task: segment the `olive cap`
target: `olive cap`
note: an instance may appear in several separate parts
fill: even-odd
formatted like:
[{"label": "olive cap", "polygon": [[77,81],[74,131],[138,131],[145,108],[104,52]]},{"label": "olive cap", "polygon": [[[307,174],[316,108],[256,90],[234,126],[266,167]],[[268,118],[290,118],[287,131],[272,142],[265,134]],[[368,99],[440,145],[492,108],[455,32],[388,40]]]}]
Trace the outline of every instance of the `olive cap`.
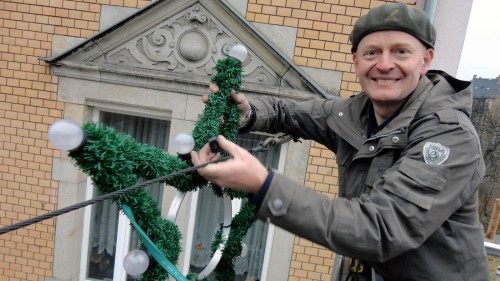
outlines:
[{"label": "olive cap", "polygon": [[355,52],[360,41],[367,35],[373,32],[388,30],[393,30],[405,32],[415,37],[423,43],[427,47],[433,49],[436,39],[436,31],[429,18],[425,12],[417,8],[411,8],[407,5],[403,3],[388,3],[372,9],[365,15],[359,18],[354,27],[349,37],[352,44],[351,52]]}]

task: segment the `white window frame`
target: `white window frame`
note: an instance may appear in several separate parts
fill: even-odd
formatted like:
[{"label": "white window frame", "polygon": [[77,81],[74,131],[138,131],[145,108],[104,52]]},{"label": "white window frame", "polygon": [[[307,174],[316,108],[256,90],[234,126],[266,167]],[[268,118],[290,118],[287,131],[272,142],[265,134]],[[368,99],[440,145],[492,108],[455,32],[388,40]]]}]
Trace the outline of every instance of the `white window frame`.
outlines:
[{"label": "white window frame", "polygon": [[[188,231],[185,248],[183,252],[184,254],[184,263],[182,269],[182,273],[185,275],[189,274],[191,251],[193,244],[193,240],[197,207],[199,190],[193,193],[191,200],[189,215]],[[264,254],[261,277],[260,281],[267,281],[267,277],[269,269],[271,257],[271,253],[274,235],[276,227],[271,223],[269,223],[268,231],[266,239],[266,246]],[[288,143],[283,143],[280,148],[280,158],[278,162],[278,166],[277,173],[283,174],[286,161],[286,156],[288,149]],[[242,203],[242,199],[232,199],[232,215],[233,217],[240,211]]]},{"label": "white window frame", "polygon": [[[125,281],[127,275],[122,264],[123,259],[128,252],[129,248],[131,233],[130,220],[120,211],[118,220],[117,241],[115,256],[115,263],[113,275],[113,281]],[[91,281],[95,279],[87,279],[89,251],[90,229],[92,210],[92,206],[90,205],[85,207],[84,214],[84,222],[82,240],[82,246],[80,270],[80,280]],[[94,187],[89,177],[87,179],[86,200],[89,200],[93,198],[93,193]]]},{"label": "white window frame", "polygon": [[[131,236],[131,230],[130,221],[126,215],[121,212],[119,212],[117,231],[117,242],[115,256],[115,262],[113,276],[113,281],[125,281],[127,277],[127,274],[123,266],[123,260],[125,256],[129,251],[130,240]],[[84,220],[82,238],[82,247],[80,263],[80,271],[79,280],[86,281],[94,281],[94,279],[87,279],[89,251],[90,231],[92,212],[92,205],[84,207]],[[99,116],[102,111],[114,113],[130,115],[171,121],[163,116],[159,116],[148,114],[140,113],[136,111],[128,110],[128,107],[120,105],[106,103],[106,107],[98,106],[93,108],[92,118],[92,122],[99,122]],[[85,200],[89,200],[93,198],[94,188],[90,177],[87,177]]]},{"label": "white window frame", "polygon": [[[269,223],[268,233],[266,243],[266,247],[264,255],[263,267],[260,281],[267,281],[268,269],[269,271],[271,256],[271,251],[274,238],[275,230],[275,224]],[[278,162],[278,167],[277,172],[283,175],[286,161],[286,157],[288,150],[288,143],[281,144],[280,154],[280,158]]]}]

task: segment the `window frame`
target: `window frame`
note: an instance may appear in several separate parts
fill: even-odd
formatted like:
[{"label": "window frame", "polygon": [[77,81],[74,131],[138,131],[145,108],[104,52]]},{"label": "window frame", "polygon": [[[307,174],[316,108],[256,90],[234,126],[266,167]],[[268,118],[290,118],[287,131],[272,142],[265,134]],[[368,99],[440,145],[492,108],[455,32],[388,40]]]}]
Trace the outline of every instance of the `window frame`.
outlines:
[{"label": "window frame", "polygon": [[[127,281],[127,274],[122,264],[125,255],[129,252],[130,240],[132,236],[130,222],[126,215],[119,211],[117,232],[115,258],[113,274],[113,281]],[[82,232],[82,240],[80,258],[80,263],[79,280],[92,281],[96,280],[87,277],[88,271],[89,250],[92,214],[92,205],[84,207],[84,214]],[[171,118],[141,112],[134,110],[130,110],[128,106],[118,105],[110,106],[112,104],[107,104],[108,106],[95,106],[92,111],[91,122],[100,122],[100,112],[107,112],[154,119],[171,121]],[[85,200],[89,200],[93,198],[95,188],[92,183],[91,178],[87,176],[86,181]],[[164,200],[162,199],[162,205]]]},{"label": "window frame", "polygon": [[[189,273],[190,265],[190,259],[192,251],[196,215],[199,195],[199,191],[197,189],[193,194],[191,201],[189,212],[188,235],[187,233],[186,245],[183,251],[183,261],[181,272],[185,275]],[[271,256],[276,226],[270,222],[266,239],[266,244],[263,261],[261,277],[260,281],[267,281],[267,277],[270,266]],[[280,145],[278,165],[276,172],[283,175],[286,163],[286,157],[288,150],[288,142]],[[242,203],[242,199],[232,199],[232,218],[240,211]],[[271,136],[273,135],[257,132],[253,132],[251,133],[266,136]]]}]

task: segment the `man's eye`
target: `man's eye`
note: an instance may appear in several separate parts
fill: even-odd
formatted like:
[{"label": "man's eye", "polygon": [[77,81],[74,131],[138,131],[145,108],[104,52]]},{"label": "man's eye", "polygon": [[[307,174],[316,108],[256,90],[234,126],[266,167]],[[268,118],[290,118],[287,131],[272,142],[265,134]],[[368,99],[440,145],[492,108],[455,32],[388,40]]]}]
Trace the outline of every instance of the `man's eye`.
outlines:
[{"label": "man's eye", "polygon": [[410,53],[409,50],[401,48],[399,49],[397,49],[396,52],[398,55],[405,55]]},{"label": "man's eye", "polygon": [[377,51],[373,50],[367,50],[369,51],[365,51],[363,55],[366,56],[373,56],[377,54]]}]

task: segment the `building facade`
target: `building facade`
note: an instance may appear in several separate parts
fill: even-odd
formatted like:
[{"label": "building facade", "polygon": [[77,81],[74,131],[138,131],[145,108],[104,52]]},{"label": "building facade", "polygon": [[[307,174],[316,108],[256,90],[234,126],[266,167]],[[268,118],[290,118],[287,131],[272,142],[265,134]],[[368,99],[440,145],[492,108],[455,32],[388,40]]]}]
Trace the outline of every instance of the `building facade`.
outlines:
[{"label": "building facade", "polygon": [[[50,125],[60,118],[72,119],[79,123],[101,122],[133,135],[136,139],[173,153],[171,142],[176,134],[192,130],[202,111],[201,95],[206,93],[214,62],[225,55],[230,44],[241,43],[249,48],[250,58],[246,63],[243,91],[250,95],[271,95],[296,99],[325,98],[345,98],[362,90],[353,72],[348,36],[356,20],[370,8],[390,1],[362,0],[219,0],[182,1],[94,0],[7,0],[0,3],[0,228],[95,197],[96,192],[87,176],[76,168],[64,153],[54,148],[48,141],[47,131]],[[8,281],[21,280],[124,280],[128,278],[120,264],[128,250],[134,247],[137,239],[130,233],[126,219],[108,203],[76,211],[11,232],[0,235],[0,279]],[[256,252],[237,265],[240,277],[249,280],[329,280],[335,253],[273,226],[262,223],[254,228],[247,246]],[[332,198],[337,196],[337,170],[333,153],[317,143],[304,141],[298,143],[291,142],[269,151],[263,162],[299,182]],[[438,30],[437,59],[433,67],[456,73],[472,1],[428,1],[403,1],[418,6],[433,16]],[[200,223],[205,210],[216,212],[220,207],[210,195],[199,192],[185,197],[176,221],[183,233],[183,252],[178,266],[183,273],[203,267],[206,262],[207,238],[201,234],[214,227]],[[166,215],[177,193],[171,188],[157,187],[155,195]],[[269,136],[254,133],[239,139],[241,145],[250,147]],[[239,202],[233,202],[233,210],[237,210]],[[463,21],[453,21],[459,14]]]}]

